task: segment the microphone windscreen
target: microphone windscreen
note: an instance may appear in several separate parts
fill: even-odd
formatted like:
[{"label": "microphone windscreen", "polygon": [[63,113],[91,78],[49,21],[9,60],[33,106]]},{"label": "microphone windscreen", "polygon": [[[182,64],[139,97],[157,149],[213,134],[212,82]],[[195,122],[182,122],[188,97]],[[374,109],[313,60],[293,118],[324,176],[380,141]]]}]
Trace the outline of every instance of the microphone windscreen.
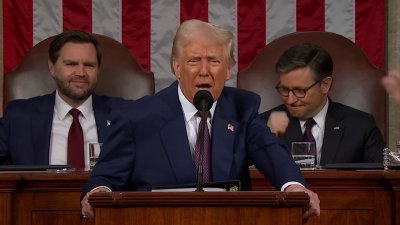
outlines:
[{"label": "microphone windscreen", "polygon": [[197,110],[204,112],[209,111],[212,106],[214,100],[212,95],[209,91],[205,90],[200,90],[195,94],[193,102]]}]

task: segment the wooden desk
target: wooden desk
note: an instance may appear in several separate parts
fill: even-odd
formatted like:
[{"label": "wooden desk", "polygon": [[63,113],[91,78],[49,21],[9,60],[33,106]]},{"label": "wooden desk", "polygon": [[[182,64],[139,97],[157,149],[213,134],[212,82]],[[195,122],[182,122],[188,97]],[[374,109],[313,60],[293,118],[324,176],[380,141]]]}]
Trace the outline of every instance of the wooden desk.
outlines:
[{"label": "wooden desk", "polygon": [[[317,193],[321,202],[321,216],[313,218],[305,224],[309,225],[335,224],[346,225],[389,225],[400,224],[400,171],[391,171],[387,172],[381,171],[346,171],[323,170],[319,171],[302,171],[310,189]],[[253,190],[273,190],[273,188],[257,170],[252,170],[251,174],[253,186]]]},{"label": "wooden desk", "polygon": [[302,225],[303,208],[308,204],[309,200],[308,195],[304,193],[284,192],[259,192],[251,191],[249,192],[149,192],[128,192],[96,193],[90,196],[89,201],[95,208],[95,217],[96,225],[109,225],[111,220],[114,224],[123,225],[196,225]]},{"label": "wooden desk", "polygon": [[94,224],[94,221],[90,221],[80,220],[80,194],[84,184],[88,178],[89,172],[77,171],[75,172],[63,172],[59,173],[53,172],[38,172],[0,173],[0,225],[30,225],[28,224],[37,225],[42,224],[57,225]]},{"label": "wooden desk", "polygon": [[[323,171],[307,171],[303,172],[310,188],[318,194],[321,201],[322,212],[320,217],[313,218],[306,224],[326,224],[355,225],[359,224],[400,225],[400,171],[344,171],[327,170]],[[94,224],[94,221],[80,221],[80,192],[90,173],[77,171],[64,173],[44,172],[8,173],[0,172],[0,225],[14,225],[45,224],[53,225],[60,224]],[[251,170],[254,191],[276,191],[257,170]]]}]

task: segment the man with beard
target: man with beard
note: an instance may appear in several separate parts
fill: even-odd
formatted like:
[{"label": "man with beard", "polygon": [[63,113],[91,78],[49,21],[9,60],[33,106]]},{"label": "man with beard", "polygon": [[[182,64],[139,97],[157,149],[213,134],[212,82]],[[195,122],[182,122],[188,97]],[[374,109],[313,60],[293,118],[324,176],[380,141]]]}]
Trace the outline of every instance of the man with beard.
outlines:
[{"label": "man with beard", "polygon": [[[283,53],[276,64],[276,70],[279,75],[279,82],[276,88],[282,99],[283,104],[260,115],[266,121],[272,132],[282,139],[290,147],[291,142],[304,141],[315,141],[317,150],[317,159],[321,165],[336,163],[382,162],[382,151],[385,145],[381,134],[372,115],[333,101],[327,96],[333,82],[333,62],[328,52],[321,48],[312,44],[305,43],[291,47]],[[311,131],[312,136],[307,131]]]},{"label": "man with beard", "polygon": [[[24,100],[14,100],[7,105],[5,113],[0,125],[0,163],[6,162],[15,165],[70,165],[77,169],[88,168],[89,163],[88,154],[88,143],[103,142],[106,135],[108,127],[112,122],[107,119],[112,109],[128,101],[121,99],[95,95],[94,90],[96,86],[98,73],[101,62],[101,54],[100,47],[97,41],[92,35],[79,31],[66,31],[56,36],[50,45],[48,64],[50,72],[56,83],[57,88],[53,93]],[[71,132],[77,132],[78,136],[68,134]],[[72,124],[78,130],[72,129]]]}]

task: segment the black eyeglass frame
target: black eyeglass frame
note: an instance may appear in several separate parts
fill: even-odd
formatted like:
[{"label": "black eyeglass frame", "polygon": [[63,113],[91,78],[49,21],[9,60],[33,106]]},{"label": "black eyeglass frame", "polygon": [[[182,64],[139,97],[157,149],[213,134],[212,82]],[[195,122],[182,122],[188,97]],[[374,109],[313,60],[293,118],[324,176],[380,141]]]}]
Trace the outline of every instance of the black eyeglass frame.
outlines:
[{"label": "black eyeglass frame", "polygon": [[322,80],[317,80],[319,81],[316,81],[308,87],[307,88],[299,89],[301,88],[290,89],[285,87],[279,86],[279,84],[278,83],[276,87],[275,85],[275,88],[280,95],[284,97],[288,97],[290,92],[292,92],[294,96],[295,96],[298,98],[304,98],[306,95],[308,90],[309,90],[318,83],[322,82],[320,81]]}]

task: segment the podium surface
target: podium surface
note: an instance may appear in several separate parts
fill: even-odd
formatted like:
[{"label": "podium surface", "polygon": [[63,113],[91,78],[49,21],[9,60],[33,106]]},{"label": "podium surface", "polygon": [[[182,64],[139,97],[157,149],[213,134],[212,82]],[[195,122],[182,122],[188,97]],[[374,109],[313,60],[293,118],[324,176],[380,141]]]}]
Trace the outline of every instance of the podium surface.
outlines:
[{"label": "podium surface", "polygon": [[104,193],[94,193],[89,199],[90,204],[95,207],[95,225],[102,225],[109,224],[111,220],[115,224],[123,225],[127,224],[154,225],[188,225],[186,224],[199,225],[203,224],[212,225],[237,225],[241,224],[252,225],[291,225],[302,224],[302,220],[303,208],[308,205],[309,199],[307,194],[300,192],[191,192],[126,192]]},{"label": "podium surface", "polygon": [[[310,219],[305,225],[329,225],[333,224],[348,225],[400,225],[400,171],[390,171],[386,172],[381,170],[367,171],[353,171],[322,170],[318,171],[302,171],[310,189],[317,193],[321,201],[321,216]],[[21,225],[40,224],[58,225],[94,224],[95,220],[80,220],[80,197],[81,191],[90,173],[86,171],[74,171],[61,173],[51,172],[0,172],[0,225]],[[253,191],[276,191],[257,170],[252,170],[251,175]]]}]

